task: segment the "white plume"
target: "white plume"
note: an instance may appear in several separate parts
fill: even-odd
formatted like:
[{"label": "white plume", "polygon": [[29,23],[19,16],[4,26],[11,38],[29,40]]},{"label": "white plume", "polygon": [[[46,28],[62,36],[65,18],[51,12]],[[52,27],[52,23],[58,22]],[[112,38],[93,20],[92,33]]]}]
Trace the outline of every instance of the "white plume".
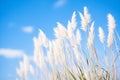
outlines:
[{"label": "white plume", "polygon": [[91,17],[89,13],[88,14],[88,10],[86,6],[84,8],[84,16],[86,20],[87,23],[90,23],[91,19]]},{"label": "white plume", "polygon": [[71,22],[71,27],[73,30],[74,31],[75,30],[77,25],[76,18],[76,12],[74,11],[72,15]]},{"label": "white plume", "polygon": [[48,46],[48,40],[46,36],[42,30],[39,30],[39,39],[38,37],[39,41],[43,44],[43,46],[47,48]]},{"label": "white plume", "polygon": [[108,33],[107,44],[108,48],[109,46],[110,48],[113,43],[114,39],[114,30],[116,25],[115,22],[114,17],[110,14],[109,13],[107,17],[108,19]]},{"label": "white plume", "polygon": [[87,44],[88,48],[94,44],[94,22],[92,22],[89,33],[88,38]]},{"label": "white plume", "polygon": [[99,34],[100,35],[98,35],[101,42],[102,43],[104,43],[104,38],[105,38],[103,29],[102,29],[100,26],[98,30]]},{"label": "white plume", "polygon": [[82,39],[81,38],[81,34],[79,30],[80,29],[77,29],[76,34],[76,40],[77,44],[81,44],[80,43]]},{"label": "white plume", "polygon": [[91,22],[91,17],[89,13],[88,14],[88,10],[87,7],[84,7],[84,15],[81,15],[83,14],[79,12],[79,13],[81,20],[81,29],[86,32],[88,24]]}]

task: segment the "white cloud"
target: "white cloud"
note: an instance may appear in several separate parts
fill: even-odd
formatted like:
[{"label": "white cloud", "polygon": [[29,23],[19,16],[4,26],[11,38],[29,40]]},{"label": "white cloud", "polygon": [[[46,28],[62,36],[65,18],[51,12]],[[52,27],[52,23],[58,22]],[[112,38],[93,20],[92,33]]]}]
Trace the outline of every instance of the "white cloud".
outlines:
[{"label": "white cloud", "polygon": [[64,5],[65,5],[65,4],[67,0],[57,0],[54,4],[55,9],[56,8],[61,7]]},{"label": "white cloud", "polygon": [[26,33],[32,33],[34,29],[32,26],[26,26],[22,28],[22,31]]},{"label": "white cloud", "polygon": [[5,48],[0,48],[0,56],[3,56],[7,58],[16,58],[21,57],[25,54],[24,51],[15,49]]}]

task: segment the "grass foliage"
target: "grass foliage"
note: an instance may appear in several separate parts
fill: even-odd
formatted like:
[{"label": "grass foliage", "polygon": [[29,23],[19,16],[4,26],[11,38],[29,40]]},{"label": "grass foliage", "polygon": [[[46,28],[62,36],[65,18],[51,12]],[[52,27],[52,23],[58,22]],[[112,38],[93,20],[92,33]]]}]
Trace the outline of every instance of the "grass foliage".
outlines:
[{"label": "grass foliage", "polygon": [[[81,22],[81,26],[80,28],[78,24],[77,26],[76,16],[76,12],[73,12],[72,18],[71,19],[68,23],[67,27],[66,27],[59,22],[58,21],[57,26],[58,27],[54,28],[55,39],[48,39],[47,37],[42,30],[39,30],[39,34],[38,37],[34,37],[33,39],[34,43],[34,53],[31,60],[27,55],[24,55],[23,60],[24,61],[20,62],[20,67],[16,69],[19,76],[19,79],[26,80],[120,80],[120,65],[119,61],[120,51],[120,42],[119,35],[115,29],[116,25],[114,17],[110,14],[107,15],[108,23],[106,23],[108,26],[108,34],[105,35],[103,27],[99,27],[98,32],[98,34],[94,32],[94,26],[95,22],[91,20],[91,16],[88,11],[87,7],[84,7],[83,15],[80,11],[79,15],[81,19],[80,24]],[[96,38],[99,38],[99,41],[96,42]],[[97,34],[98,36],[95,35]],[[96,45],[95,42],[97,43]]]}]

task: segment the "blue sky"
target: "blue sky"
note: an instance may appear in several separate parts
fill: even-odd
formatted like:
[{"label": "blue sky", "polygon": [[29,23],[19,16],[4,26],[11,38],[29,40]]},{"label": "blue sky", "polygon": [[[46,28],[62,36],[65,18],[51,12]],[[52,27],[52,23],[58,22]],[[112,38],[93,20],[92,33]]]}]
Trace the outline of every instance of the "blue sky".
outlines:
[{"label": "blue sky", "polygon": [[64,25],[66,26],[68,21],[69,19],[70,21],[73,11],[76,11],[77,15],[78,27],[80,26],[80,20],[78,12],[83,12],[83,7],[86,6],[87,6],[90,13],[92,17],[92,20],[95,21],[95,28],[97,32],[97,27],[102,26],[105,30],[107,33],[107,17],[106,17],[108,13],[111,13],[114,17],[116,21],[117,27],[116,25],[116,29],[120,35],[120,1],[118,0],[0,0],[0,80],[15,80],[17,76],[16,73],[16,67],[20,66],[19,65],[19,61],[21,60],[21,54],[23,54],[32,55],[33,53],[34,48],[33,43],[33,37],[38,35],[38,29],[40,29],[44,31],[47,36],[47,37],[51,39],[54,38],[53,28],[56,27],[56,22],[60,22]]}]

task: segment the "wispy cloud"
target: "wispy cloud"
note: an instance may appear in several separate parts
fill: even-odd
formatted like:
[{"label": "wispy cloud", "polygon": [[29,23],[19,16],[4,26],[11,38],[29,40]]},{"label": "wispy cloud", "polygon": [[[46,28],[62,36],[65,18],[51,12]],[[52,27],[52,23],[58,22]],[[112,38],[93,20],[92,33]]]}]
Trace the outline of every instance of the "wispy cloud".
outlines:
[{"label": "wispy cloud", "polygon": [[67,0],[57,0],[54,4],[54,8],[56,8],[64,6]]},{"label": "wispy cloud", "polygon": [[24,51],[15,49],[5,48],[0,48],[0,56],[3,56],[7,58],[16,58],[21,57],[26,53]]},{"label": "wispy cloud", "polygon": [[22,31],[26,33],[32,33],[34,30],[35,29],[31,26],[24,26],[23,28],[22,26]]}]

